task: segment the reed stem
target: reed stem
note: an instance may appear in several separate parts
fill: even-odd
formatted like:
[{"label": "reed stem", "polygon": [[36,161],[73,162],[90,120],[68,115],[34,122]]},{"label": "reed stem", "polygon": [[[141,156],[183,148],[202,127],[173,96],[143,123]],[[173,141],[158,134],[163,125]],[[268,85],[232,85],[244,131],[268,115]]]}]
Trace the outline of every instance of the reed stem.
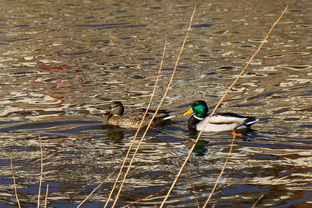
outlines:
[{"label": "reed stem", "polygon": [[142,142],[146,135],[152,123],[165,99],[167,95],[171,85],[173,81],[174,76],[176,72],[183,50],[185,46],[186,42],[189,32],[191,29],[192,22],[196,11],[197,5],[196,3],[194,7],[194,8],[187,31],[186,32],[185,37],[184,39],[176,60],[175,64],[171,77],[167,86],[164,94],[159,104],[146,129],[141,138],[130,162],[128,166],[128,168],[124,176],[124,178],[121,184],[121,187],[120,187],[115,200],[112,207],[113,208],[117,202],[119,196],[121,192],[127,176],[130,170],[131,166],[138,151]]},{"label": "reed stem", "polygon": [[137,200],[127,205],[122,207],[123,208],[127,208],[137,203],[147,199],[151,198],[155,196],[160,195],[160,191],[159,193],[152,194],[148,196]]},{"label": "reed stem", "polygon": [[[240,73],[232,83],[225,93],[224,93],[222,97],[212,112],[209,116],[208,121],[206,124],[207,125],[209,121],[210,117],[214,115],[221,104],[228,93],[234,86],[244,73],[254,58],[258,53],[268,38],[270,34],[273,30],[274,28],[280,20],[281,18],[287,10],[288,8],[288,6],[286,6],[286,7],[282,13],[279,17],[274,23],[262,42],[259,46],[255,53],[253,54],[245,66]],[[179,171],[169,190],[160,207],[161,208],[163,207],[177,181],[181,174],[188,161],[189,160],[192,153],[203,132],[203,131],[204,130],[200,131],[186,158]],[[206,127],[202,128],[205,129],[205,128]]]},{"label": "reed stem", "polygon": [[104,180],[95,188],[93,190],[81,203],[76,207],[79,208],[92,196],[92,194],[104,184],[116,171],[115,169],[108,177]]},{"label": "reed stem", "polygon": [[13,162],[13,157],[11,152],[10,157],[10,164],[11,170],[13,181],[14,188],[16,200],[19,208],[21,208],[20,202],[19,199],[17,192],[17,188],[15,175],[14,171]]},{"label": "reed stem", "polygon": [[43,149],[41,141],[41,138],[39,134],[40,153],[40,171],[39,186],[38,195],[37,204],[37,208],[40,208],[40,203],[41,191],[42,187],[43,173]]},{"label": "reed stem", "polygon": [[229,159],[231,155],[233,148],[233,147],[236,137],[237,136],[233,135],[233,138],[231,142],[230,148],[228,152],[227,156],[222,169],[221,170],[219,175],[209,196],[204,205],[203,208],[207,206],[209,201],[213,194],[222,176],[227,165]]},{"label": "reed stem", "polygon": [[126,163],[126,161],[129,156],[129,155],[134,143],[138,136],[140,130],[142,126],[144,120],[147,114],[152,102],[153,98],[155,94],[158,83],[161,76],[161,74],[164,58],[167,46],[167,39],[165,39],[165,42],[162,56],[158,72],[158,75],[155,82],[152,94],[149,101],[148,105],[144,114],[142,118],[139,126],[132,140],[131,141],[130,145],[126,154],[123,161],[119,171],[118,175],[115,180],[113,187],[107,200],[104,207],[105,208],[107,207],[110,200],[120,178],[123,170]]},{"label": "reed stem", "polygon": [[255,208],[256,206],[259,202],[264,196],[264,194],[262,194],[255,202],[252,206],[251,208]]},{"label": "reed stem", "polygon": [[48,192],[49,188],[49,184],[47,184],[46,189],[45,199],[44,208],[47,208]]},{"label": "reed stem", "polygon": [[[288,5],[287,5],[279,17],[273,24],[269,31],[255,52],[251,57],[241,72],[236,78],[225,93],[216,106],[211,114],[212,115],[216,112],[218,108],[221,104],[228,93],[238,81],[243,74],[254,58],[259,52],[268,38],[271,33],[280,20],[287,10],[288,9]],[[232,147],[231,147],[229,151],[228,158],[227,156],[226,160],[224,164],[224,168],[221,171],[210,194],[203,207],[203,208],[207,206],[209,202],[209,201],[213,194],[216,188],[223,173],[225,167],[228,161],[230,155],[232,151]],[[232,142],[232,146],[235,138],[235,136],[234,135]],[[197,141],[196,139],[196,143],[199,140],[199,136]],[[202,134],[198,135],[200,136]]]}]

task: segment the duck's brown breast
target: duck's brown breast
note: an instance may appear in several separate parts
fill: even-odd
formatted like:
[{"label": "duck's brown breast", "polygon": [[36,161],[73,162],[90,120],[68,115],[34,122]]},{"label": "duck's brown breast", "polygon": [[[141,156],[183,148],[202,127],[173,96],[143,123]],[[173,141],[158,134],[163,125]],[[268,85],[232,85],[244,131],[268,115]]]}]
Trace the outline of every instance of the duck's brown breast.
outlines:
[{"label": "duck's brown breast", "polygon": [[120,120],[120,116],[114,115],[110,116],[107,120],[107,123],[110,125],[119,126]]}]

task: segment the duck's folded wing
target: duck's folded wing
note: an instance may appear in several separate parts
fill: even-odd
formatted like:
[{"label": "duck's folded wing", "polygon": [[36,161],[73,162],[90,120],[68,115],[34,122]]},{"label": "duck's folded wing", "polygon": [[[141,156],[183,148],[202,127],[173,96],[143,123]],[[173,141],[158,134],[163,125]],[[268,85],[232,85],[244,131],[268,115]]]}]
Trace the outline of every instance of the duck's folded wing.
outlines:
[{"label": "duck's folded wing", "polygon": [[[139,115],[133,114],[125,114],[127,115],[123,115],[119,122],[119,126],[123,127],[124,128],[138,128],[140,124],[141,120],[143,116],[144,115],[138,114]],[[143,127],[147,125],[148,123],[147,119],[145,118],[143,123],[142,126]]]},{"label": "duck's folded wing", "polygon": [[232,113],[225,113],[221,114],[214,115],[210,118],[209,116],[200,122],[196,125],[197,130],[201,130],[203,129],[208,132],[211,131],[215,131],[215,132],[219,131],[223,131],[232,130],[240,126],[244,125],[249,126],[258,120],[253,117],[247,117]]},{"label": "duck's folded wing", "polygon": [[[175,117],[174,115],[170,115],[170,111],[164,110],[159,110],[155,118],[156,122],[158,119],[158,121],[163,120],[169,120],[174,117]],[[150,119],[151,119],[156,111],[153,109],[149,109],[148,111],[147,118]],[[140,109],[140,113],[141,112],[143,116],[144,114],[146,110],[147,109]]]},{"label": "duck's folded wing", "polygon": [[209,116],[204,119],[205,124],[206,122],[218,124],[229,124],[233,123],[240,124],[244,122],[247,118],[238,114],[230,113],[223,113],[225,114],[220,114],[214,115],[211,117],[209,117]]},{"label": "duck's folded wing", "polygon": [[196,125],[196,129],[199,131],[203,130],[206,132],[216,132],[232,130],[241,125],[241,120],[224,116],[214,116],[209,119],[209,117],[207,117]]}]

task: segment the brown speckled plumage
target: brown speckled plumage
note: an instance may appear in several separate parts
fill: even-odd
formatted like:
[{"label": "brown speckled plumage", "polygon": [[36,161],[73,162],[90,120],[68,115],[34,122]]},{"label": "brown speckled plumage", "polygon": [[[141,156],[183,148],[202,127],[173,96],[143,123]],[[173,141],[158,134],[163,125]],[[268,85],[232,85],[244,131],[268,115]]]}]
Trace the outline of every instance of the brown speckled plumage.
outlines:
[{"label": "brown speckled plumage", "polygon": [[[144,114],[143,110],[139,111],[129,112],[124,113],[124,108],[121,102],[117,101],[114,102],[110,104],[109,110],[103,116],[107,118],[107,124],[121,127],[122,128],[138,128],[140,124],[142,118]],[[172,117],[168,113],[164,111],[159,111],[153,122],[153,124],[157,124],[158,123],[169,119]],[[146,127],[148,124],[154,113],[154,112],[150,111],[146,116],[142,125],[142,127]]]}]

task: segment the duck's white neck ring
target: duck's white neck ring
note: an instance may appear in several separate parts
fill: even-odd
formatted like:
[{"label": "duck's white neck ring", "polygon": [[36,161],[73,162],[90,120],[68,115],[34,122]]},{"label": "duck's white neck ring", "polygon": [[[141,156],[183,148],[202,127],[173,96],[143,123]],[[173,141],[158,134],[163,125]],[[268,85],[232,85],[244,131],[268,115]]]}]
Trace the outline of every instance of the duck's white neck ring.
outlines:
[{"label": "duck's white neck ring", "polygon": [[194,114],[194,118],[198,120],[204,120],[204,118],[200,118],[195,115]]}]

